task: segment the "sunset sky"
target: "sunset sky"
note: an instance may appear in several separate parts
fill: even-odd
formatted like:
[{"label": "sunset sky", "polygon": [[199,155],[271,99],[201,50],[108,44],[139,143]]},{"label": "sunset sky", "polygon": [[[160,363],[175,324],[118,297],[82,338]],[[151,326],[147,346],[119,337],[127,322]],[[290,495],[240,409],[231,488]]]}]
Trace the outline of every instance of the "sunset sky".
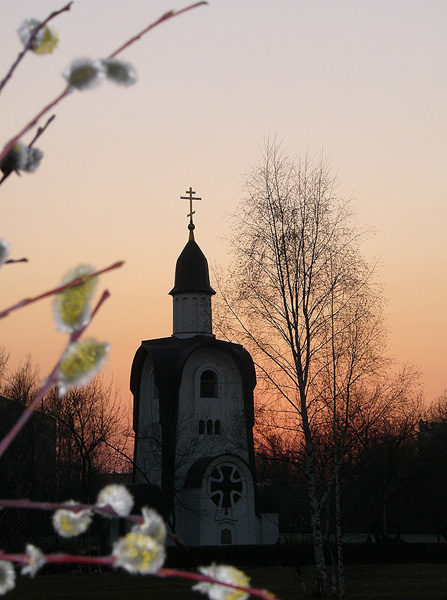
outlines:
[{"label": "sunset sky", "polygon": [[[203,200],[195,205],[196,239],[212,265],[224,266],[230,258],[222,238],[229,234],[229,216],[243,197],[244,172],[259,161],[266,137],[276,136],[292,155],[324,153],[330,160],[342,196],[352,198],[358,225],[376,231],[363,247],[366,258],[379,261],[378,280],[384,284],[390,355],[421,370],[426,399],[431,400],[447,389],[447,258],[446,237],[447,215],[447,38],[447,3],[433,0],[210,0],[209,4],[163,24],[124,52],[121,58],[132,63],[140,76],[137,85],[126,89],[106,83],[96,90],[72,93],[56,110],[56,119],[37,143],[45,155],[37,173],[10,177],[0,189],[0,237],[10,241],[12,258],[29,257],[29,263],[2,267],[2,307],[57,285],[67,270],[81,262],[101,267],[125,259],[125,268],[104,276],[100,282],[112,295],[90,326],[88,334],[112,343],[112,355],[104,374],[119,386],[124,402],[130,398],[129,375],[133,356],[141,341],[172,334],[172,300],[168,293],[173,284],[175,261],[187,240],[187,202],[179,199],[191,185]],[[103,58],[166,11],[187,6],[188,0],[75,0],[71,9],[53,22],[61,37],[58,49],[50,56],[28,55],[0,97],[0,131],[3,145],[65,86],[61,74],[75,57]],[[17,312],[1,322],[0,344],[10,352],[12,367],[30,354],[44,377],[57,360],[67,336],[55,330],[50,300]],[[65,4],[61,0],[0,0],[2,51],[0,57],[0,80],[22,48],[16,30],[25,18],[42,19]]]}]

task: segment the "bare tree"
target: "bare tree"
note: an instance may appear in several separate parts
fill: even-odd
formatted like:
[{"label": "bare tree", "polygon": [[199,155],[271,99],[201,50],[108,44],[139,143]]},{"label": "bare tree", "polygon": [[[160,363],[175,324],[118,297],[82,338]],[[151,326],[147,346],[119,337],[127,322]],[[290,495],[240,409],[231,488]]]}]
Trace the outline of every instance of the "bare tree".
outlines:
[{"label": "bare tree", "polygon": [[420,461],[420,472],[417,493],[420,499],[421,512],[426,513],[426,520],[434,529],[437,534],[447,540],[447,520],[445,508],[447,499],[447,475],[446,471],[447,451],[447,392],[445,392],[437,398],[427,407],[419,424],[418,439],[418,446]]},{"label": "bare tree", "polygon": [[131,470],[122,447],[122,441],[126,423],[118,401],[117,394],[113,395],[111,384],[105,386],[101,377],[97,376],[83,388],[74,388],[60,398],[55,388],[49,392],[42,402],[42,410],[56,419],[57,428],[58,481],[59,493],[72,496],[76,490],[86,503],[94,500],[93,478],[94,474],[114,471],[118,468]]},{"label": "bare tree", "polygon": [[[5,348],[1,347],[0,348],[0,382],[2,382],[3,378],[4,378],[6,369],[9,359],[9,354]],[[0,384],[3,385],[3,383]]]},{"label": "bare tree", "polygon": [[[15,370],[5,370],[1,379],[0,389],[2,394],[10,400],[21,406],[26,406],[31,402],[39,388],[39,369],[32,364],[31,356],[28,356],[24,362],[20,363]],[[8,356],[0,352],[0,365],[3,364],[6,368],[7,358],[3,362],[2,357]]]},{"label": "bare tree", "polygon": [[362,257],[358,247],[363,236],[352,224],[349,203],[337,197],[334,178],[324,160],[291,160],[274,141],[266,145],[262,163],[253,168],[246,180],[246,196],[237,213],[231,243],[235,258],[223,297],[234,318],[232,332],[252,352],[260,375],[281,400],[282,411],[279,424],[301,433],[304,441],[305,463],[315,559],[317,571],[315,593],[321,595],[325,592],[327,573],[323,549],[323,538],[320,514],[329,490],[319,494],[316,440],[323,420],[330,418],[333,425],[333,458],[330,485],[337,485],[337,474],[343,457],[353,393],[368,376],[382,368],[384,339],[381,318],[380,292],[372,282],[373,269]]},{"label": "bare tree", "polygon": [[[0,459],[0,496],[10,498],[29,498],[33,500],[43,500],[54,496],[55,462],[55,433],[56,429],[54,419],[35,410],[34,418],[28,421],[11,446]],[[27,404],[31,402],[38,388],[38,372],[28,357],[25,362],[19,365],[16,370],[5,370],[0,385],[0,438],[4,436],[17,420]],[[26,513],[12,509],[5,509],[0,516],[2,534],[0,542],[12,545],[22,542],[25,536],[47,535],[49,529],[49,518]]]}]

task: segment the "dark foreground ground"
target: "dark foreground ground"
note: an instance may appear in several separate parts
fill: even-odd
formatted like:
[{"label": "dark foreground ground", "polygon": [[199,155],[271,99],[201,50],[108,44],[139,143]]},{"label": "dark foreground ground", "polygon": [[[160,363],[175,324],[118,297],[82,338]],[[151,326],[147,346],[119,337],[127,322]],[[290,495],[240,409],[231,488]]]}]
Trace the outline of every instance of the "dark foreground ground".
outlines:
[{"label": "dark foreground ground", "polygon": [[[73,573],[39,574],[33,579],[19,576],[16,588],[5,596],[5,600],[179,600],[206,599],[203,595],[191,591],[191,583],[172,579],[162,580],[152,577],[131,576],[125,573],[108,573]],[[370,565],[346,567],[347,599],[354,600],[447,600],[447,565],[437,564],[407,564],[403,565]],[[252,586],[267,589],[283,600],[298,600],[305,597],[298,573],[290,567],[267,567],[245,569],[251,577]],[[310,594],[311,593],[313,570],[307,566],[302,572]]]}]

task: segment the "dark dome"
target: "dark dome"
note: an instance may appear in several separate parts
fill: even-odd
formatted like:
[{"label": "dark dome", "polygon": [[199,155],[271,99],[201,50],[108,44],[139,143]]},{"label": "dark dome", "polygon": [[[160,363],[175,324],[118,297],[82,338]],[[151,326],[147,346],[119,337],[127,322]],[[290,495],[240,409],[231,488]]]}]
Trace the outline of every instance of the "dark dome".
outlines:
[{"label": "dark dome", "polygon": [[191,293],[189,292],[207,293],[211,295],[216,293],[210,285],[208,265],[207,260],[197,243],[193,240],[189,240],[177,260],[175,274],[175,283],[174,288],[168,293],[172,295],[182,293]]}]

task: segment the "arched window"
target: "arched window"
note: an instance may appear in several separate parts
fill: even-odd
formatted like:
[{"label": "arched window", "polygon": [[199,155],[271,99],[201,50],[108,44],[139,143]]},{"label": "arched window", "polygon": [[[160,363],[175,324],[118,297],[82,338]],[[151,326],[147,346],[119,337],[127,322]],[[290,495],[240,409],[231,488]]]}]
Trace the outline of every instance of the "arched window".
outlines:
[{"label": "arched window", "polygon": [[204,434],[205,432],[205,424],[204,420],[200,420],[199,423],[199,434]]},{"label": "arched window", "polygon": [[213,432],[213,422],[210,420],[208,420],[207,423],[207,434],[212,434]]},{"label": "arched window", "polygon": [[216,420],[214,426],[214,431],[215,435],[220,435],[221,431],[221,424],[220,420]]},{"label": "arched window", "polygon": [[211,370],[206,370],[202,372],[200,379],[200,398],[218,398],[218,380],[217,376],[215,372]]}]

